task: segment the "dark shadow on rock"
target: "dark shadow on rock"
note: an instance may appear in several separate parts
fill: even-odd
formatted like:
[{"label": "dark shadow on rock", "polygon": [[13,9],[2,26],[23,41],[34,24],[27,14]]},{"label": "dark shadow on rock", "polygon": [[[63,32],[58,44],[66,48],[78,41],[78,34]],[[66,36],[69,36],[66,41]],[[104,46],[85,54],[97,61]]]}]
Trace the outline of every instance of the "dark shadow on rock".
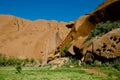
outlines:
[{"label": "dark shadow on rock", "polygon": [[80,53],[80,49],[74,46],[73,47],[73,51],[74,49],[76,59],[81,59],[82,57],[82,53]]}]

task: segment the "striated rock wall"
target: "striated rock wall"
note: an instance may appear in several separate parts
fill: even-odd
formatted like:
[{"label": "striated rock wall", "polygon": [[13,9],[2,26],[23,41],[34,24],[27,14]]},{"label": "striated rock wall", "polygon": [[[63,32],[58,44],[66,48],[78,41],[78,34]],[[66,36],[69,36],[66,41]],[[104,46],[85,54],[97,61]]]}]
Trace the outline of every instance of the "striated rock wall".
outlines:
[{"label": "striated rock wall", "polygon": [[13,16],[9,15],[0,15],[0,52],[1,54],[5,54],[7,56],[12,56],[24,59],[25,58],[43,59],[44,63],[46,63],[48,58],[50,57],[54,57],[54,52],[56,48],[57,47],[58,47],[61,42],[65,39],[67,35],[70,31],[70,30],[71,29],[66,27],[67,23],[63,22],[58,22],[53,20],[49,21],[43,20],[39,20],[33,21],[27,20]]}]

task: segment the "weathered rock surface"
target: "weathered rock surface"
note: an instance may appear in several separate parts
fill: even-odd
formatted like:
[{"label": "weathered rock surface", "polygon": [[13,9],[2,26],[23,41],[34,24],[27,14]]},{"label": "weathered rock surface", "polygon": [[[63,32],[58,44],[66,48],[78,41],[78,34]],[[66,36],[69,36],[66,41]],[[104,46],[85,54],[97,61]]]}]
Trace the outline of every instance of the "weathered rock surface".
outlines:
[{"label": "weathered rock surface", "polygon": [[120,57],[120,35],[119,31],[120,33],[120,28],[116,29],[115,29],[102,36],[98,37],[96,37],[82,45],[80,49],[80,54],[81,52],[84,58],[83,60],[85,61],[89,61],[91,62],[96,59],[105,62],[103,61],[110,60]]},{"label": "weathered rock surface", "polygon": [[67,23],[63,22],[59,22],[52,20],[51,21],[41,20],[32,21],[23,19],[22,18],[18,18],[14,16],[8,15],[0,15],[0,53],[5,54],[7,56],[12,56],[24,59],[25,58],[43,59],[44,63],[46,63],[48,58],[50,57],[54,58],[54,52],[56,48],[57,47],[58,47],[61,42],[65,39],[67,35],[70,31],[70,30],[71,29],[66,27]]},{"label": "weathered rock surface", "polygon": [[63,66],[63,65],[69,61],[69,58],[64,57],[62,58],[58,58],[49,62],[50,63],[47,63],[52,65],[52,68],[50,69],[55,69],[55,68]]},{"label": "weathered rock surface", "polygon": [[[82,45],[82,42],[84,42],[83,39],[84,41],[85,37],[87,37],[90,32],[94,29],[96,24],[100,22],[105,22],[109,20],[110,21],[115,21],[120,20],[120,10],[119,12],[120,6],[120,0],[107,0],[107,1],[103,3],[99,6],[97,7],[95,11],[92,12],[81,17],[77,20],[75,21],[74,25],[73,25],[71,30],[67,37],[66,38],[59,47],[58,49],[60,49],[57,51],[62,51],[65,47],[66,45],[72,43],[74,40],[74,42],[78,42],[78,44],[76,43],[77,44],[73,44],[73,46]],[[79,42],[80,40],[81,42],[81,43]],[[75,53],[70,53],[73,54]],[[83,38],[80,38],[81,37]]]}]

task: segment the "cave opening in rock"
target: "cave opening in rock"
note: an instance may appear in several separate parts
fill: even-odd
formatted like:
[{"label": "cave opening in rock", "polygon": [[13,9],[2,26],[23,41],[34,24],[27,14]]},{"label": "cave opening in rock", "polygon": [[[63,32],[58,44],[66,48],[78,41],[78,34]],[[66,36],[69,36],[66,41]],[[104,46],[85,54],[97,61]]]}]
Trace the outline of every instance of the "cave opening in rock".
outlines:
[{"label": "cave opening in rock", "polygon": [[120,7],[120,1],[118,1],[110,5],[106,8],[105,16],[106,20],[115,21],[116,21],[120,20],[120,9],[119,11]]}]

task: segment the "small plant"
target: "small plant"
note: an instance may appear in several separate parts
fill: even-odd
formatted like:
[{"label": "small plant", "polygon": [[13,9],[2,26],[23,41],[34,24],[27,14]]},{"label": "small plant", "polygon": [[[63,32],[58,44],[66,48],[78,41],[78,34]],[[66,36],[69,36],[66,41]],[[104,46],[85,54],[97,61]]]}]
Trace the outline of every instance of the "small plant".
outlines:
[{"label": "small plant", "polygon": [[82,64],[81,65],[85,68],[91,68],[95,65],[91,64],[92,65],[85,63],[87,62],[82,62]]},{"label": "small plant", "polygon": [[21,73],[22,68],[21,65],[17,65],[16,67],[17,73]]},{"label": "small plant", "polygon": [[101,67],[112,67],[112,63],[110,62],[106,62],[102,64]]},{"label": "small plant", "polygon": [[61,52],[62,53],[60,53],[62,57],[65,57],[67,52],[71,45],[72,44],[68,44]]},{"label": "small plant", "polygon": [[24,64],[22,65],[25,66],[28,62],[29,64],[29,59],[27,58],[23,60]]},{"label": "small plant", "polygon": [[36,62],[35,61],[32,57],[32,59],[30,59],[30,63],[32,64]]},{"label": "small plant", "polygon": [[67,67],[73,66],[74,67],[80,66],[79,65],[79,60],[78,60],[75,58],[69,57],[69,61],[63,65]]},{"label": "small plant", "polygon": [[118,70],[120,71],[120,58],[116,59],[113,63],[113,67]]},{"label": "small plant", "polygon": [[65,50],[61,51],[61,53],[60,53],[62,57],[65,57],[66,55],[64,51]]}]

